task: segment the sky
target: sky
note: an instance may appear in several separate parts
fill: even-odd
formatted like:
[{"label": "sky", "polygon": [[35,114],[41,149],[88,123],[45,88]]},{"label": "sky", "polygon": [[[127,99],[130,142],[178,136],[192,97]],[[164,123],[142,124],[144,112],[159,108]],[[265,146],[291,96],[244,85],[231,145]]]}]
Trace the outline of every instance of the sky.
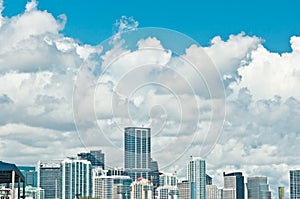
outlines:
[{"label": "sky", "polygon": [[80,1],[16,1],[0,0],[0,114],[0,159],[22,165],[34,165],[40,159],[62,159],[86,150],[100,148],[105,152],[107,167],[123,166],[123,127],[149,125],[152,129],[152,157],[157,160],[162,171],[171,172],[177,171],[180,178],[185,178],[185,166],[191,156],[200,156],[207,160],[207,171],[213,178],[213,182],[222,188],[222,172],[242,171],[247,176],[267,176],[275,198],[277,186],[284,186],[288,198],[289,184],[288,170],[299,168],[300,134],[299,126],[300,116],[300,29],[298,5],[297,1],[226,1],[214,1],[168,2],[153,1],[146,4],[133,1],[126,3],[122,2]]}]

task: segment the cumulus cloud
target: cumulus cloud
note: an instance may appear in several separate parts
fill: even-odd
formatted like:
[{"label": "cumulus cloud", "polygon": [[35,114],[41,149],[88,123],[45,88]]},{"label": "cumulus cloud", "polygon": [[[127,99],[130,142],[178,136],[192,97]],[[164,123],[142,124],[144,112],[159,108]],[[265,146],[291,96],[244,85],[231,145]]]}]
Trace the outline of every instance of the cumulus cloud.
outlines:
[{"label": "cumulus cloud", "polygon": [[[33,164],[35,160],[26,155],[27,159],[21,154],[18,155],[10,153],[17,150],[10,150],[9,146],[22,147],[24,143],[19,133],[23,130],[29,133],[27,138],[33,141],[27,140],[26,145],[28,151],[32,150],[36,152],[44,153],[41,147],[36,146],[38,140],[32,139],[37,136],[43,141],[45,148],[49,148],[52,143],[47,141],[51,135],[63,136],[67,134],[71,137],[78,138],[73,119],[72,102],[73,84],[77,71],[83,62],[88,63],[91,67],[95,67],[96,63],[89,59],[90,57],[101,52],[100,46],[80,45],[74,39],[65,37],[59,33],[64,26],[66,18],[61,14],[57,20],[49,12],[37,10],[37,1],[32,1],[27,3],[25,12],[10,18],[1,18],[0,35],[0,101],[1,111],[0,115],[1,137],[2,144],[7,148],[6,153],[1,154],[1,158],[13,161]],[[70,145],[58,152],[62,154],[64,150],[68,151],[80,145],[79,139],[77,145]],[[65,139],[61,136],[61,141],[57,146],[62,145]],[[1,0],[1,12],[3,8],[3,3]],[[54,151],[55,147],[48,151]],[[30,130],[35,131],[30,134]]]},{"label": "cumulus cloud", "polygon": [[214,37],[211,41],[211,46],[205,47],[204,50],[212,60],[220,72],[224,81],[224,85],[227,86],[232,82],[234,82],[238,76],[237,69],[240,67],[244,60],[247,60],[250,54],[253,50],[257,49],[262,40],[255,36],[248,36],[243,33],[236,35],[230,35],[227,41],[225,41],[219,36]]},{"label": "cumulus cloud", "polygon": [[291,97],[293,97],[299,100],[300,96],[300,92],[296,92],[299,88],[300,82],[300,62],[299,41],[299,37],[292,37],[291,40],[292,52],[286,53],[281,54],[273,52],[269,52],[263,45],[259,45],[257,49],[251,52],[249,60],[243,66],[238,69],[238,73],[240,77],[240,80],[232,83],[230,86],[234,91],[238,91],[242,88],[247,88],[251,93],[256,100],[265,99],[271,99],[275,96],[280,96],[285,100]]}]

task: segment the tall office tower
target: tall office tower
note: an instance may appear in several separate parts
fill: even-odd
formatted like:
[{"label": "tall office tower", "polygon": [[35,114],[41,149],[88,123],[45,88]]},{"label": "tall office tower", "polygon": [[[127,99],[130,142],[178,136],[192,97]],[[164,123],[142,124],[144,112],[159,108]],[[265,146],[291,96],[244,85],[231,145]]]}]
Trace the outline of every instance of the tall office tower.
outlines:
[{"label": "tall office tower", "polygon": [[58,199],[60,196],[60,160],[46,160],[44,161],[39,161],[37,167],[37,175],[38,175],[37,179],[38,183],[37,183],[40,188],[44,189],[44,194],[45,192],[44,198],[47,199]]},{"label": "tall office tower", "polygon": [[227,174],[226,175],[224,171],[223,175],[224,179],[223,198],[224,199],[244,199],[244,177],[241,172],[236,172]]},{"label": "tall office tower", "polygon": [[299,199],[300,197],[300,170],[290,170],[290,199]]},{"label": "tall office tower", "polygon": [[191,194],[195,196],[195,199],[205,199],[206,197],[206,165],[205,160],[203,160],[199,158],[194,158],[192,157],[187,166],[187,177],[189,182],[190,180],[191,184]]},{"label": "tall office tower", "polygon": [[174,173],[164,173],[160,175],[159,178],[159,182],[160,186],[170,185],[171,186],[177,186],[177,175]]},{"label": "tall office tower", "polygon": [[86,153],[80,153],[76,155],[81,159],[86,160],[87,160],[91,162],[92,166],[95,166],[102,167],[103,170],[105,166],[105,162],[104,153],[100,150],[91,150],[90,152]]},{"label": "tall office tower", "polygon": [[175,186],[167,185],[163,185],[165,186],[161,186],[157,188],[157,190],[158,194],[157,199],[178,199],[179,197],[179,192],[177,187]]},{"label": "tall office tower", "polygon": [[208,184],[210,185],[206,185],[206,199],[222,199],[223,197],[223,190],[218,188],[216,185]]},{"label": "tall office tower", "polygon": [[212,177],[206,174],[206,185],[212,185]]},{"label": "tall office tower", "polygon": [[179,199],[190,199],[194,197],[191,197],[191,183],[188,181],[183,181],[178,183],[177,182],[177,186],[179,191]]},{"label": "tall office tower", "polygon": [[31,166],[18,166],[18,168],[22,173],[25,178],[25,186],[28,186],[37,187],[37,173],[35,169],[35,167]]},{"label": "tall office tower", "polygon": [[124,131],[124,166],[125,170],[133,180],[137,179],[141,177],[146,179],[151,180],[151,170],[150,166],[151,156],[151,128],[127,127]]},{"label": "tall office tower", "polygon": [[73,199],[77,197],[92,197],[92,167],[91,163],[87,160],[67,159],[66,159],[61,162],[60,167],[61,165],[61,194],[60,198],[63,199]]},{"label": "tall office tower", "polygon": [[278,189],[278,198],[280,199],[284,199],[284,187],[283,186],[279,186]]},{"label": "tall office tower", "polygon": [[93,198],[102,199],[130,199],[130,186],[132,182],[132,180],[129,176],[115,175],[108,176],[104,175],[98,175],[100,176],[95,175],[97,176],[93,176]]},{"label": "tall office tower", "polygon": [[271,192],[269,189],[269,185],[267,182],[267,177],[248,177],[247,180],[248,198],[249,199],[271,199]]},{"label": "tall office tower", "polygon": [[148,180],[141,177],[135,180],[135,181],[131,183],[131,199],[153,199],[153,190],[154,188],[152,182]]},{"label": "tall office tower", "polygon": [[153,184],[155,188],[156,187],[160,186],[159,183],[159,176],[160,172],[159,174],[158,162],[153,160],[151,157],[150,164],[150,180]]}]

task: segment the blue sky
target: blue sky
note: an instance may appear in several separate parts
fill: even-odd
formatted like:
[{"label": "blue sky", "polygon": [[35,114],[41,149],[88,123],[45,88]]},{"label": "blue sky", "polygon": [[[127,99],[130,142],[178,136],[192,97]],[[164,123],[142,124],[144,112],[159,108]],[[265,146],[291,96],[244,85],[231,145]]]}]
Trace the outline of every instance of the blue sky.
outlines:
[{"label": "blue sky", "polygon": [[[68,36],[79,39],[83,43],[97,44],[111,35],[112,29],[112,24],[123,15],[128,16],[133,16],[135,20],[140,22],[140,27],[161,27],[173,29],[188,35],[198,41],[202,46],[206,46],[214,36],[219,35],[225,39],[231,34],[236,34],[243,31],[248,35],[255,35],[265,40],[264,46],[272,51],[279,52],[291,51],[289,41],[291,35],[300,35],[300,14],[299,10],[300,5],[299,1],[281,1],[277,0],[273,1],[268,0],[264,1],[255,0],[251,1],[230,0],[226,1],[219,0],[207,1],[161,1],[157,0],[149,2],[133,1],[104,1],[92,0],[88,1],[80,0],[73,1],[63,0],[41,0],[38,5],[39,9],[48,11],[55,16],[62,14],[66,14],[68,20],[63,33]],[[3,14],[9,16],[15,15],[22,12],[27,1],[23,0],[12,0],[4,2],[5,9]]]}]

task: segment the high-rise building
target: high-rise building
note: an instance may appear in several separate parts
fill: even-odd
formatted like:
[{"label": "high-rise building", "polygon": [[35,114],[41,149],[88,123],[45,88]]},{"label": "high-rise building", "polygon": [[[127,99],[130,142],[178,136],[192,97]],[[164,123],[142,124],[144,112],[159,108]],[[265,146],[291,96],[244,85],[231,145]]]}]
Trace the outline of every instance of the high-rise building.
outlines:
[{"label": "high-rise building", "polygon": [[131,183],[131,199],[153,199],[153,192],[154,188],[152,182],[147,179],[145,179],[141,177],[135,180],[135,181]]},{"label": "high-rise building", "polygon": [[132,182],[131,178],[129,176],[115,175],[108,176],[106,175],[97,175],[93,176],[93,197],[97,198],[98,199],[129,199],[130,197],[130,186]]},{"label": "high-rise building", "polygon": [[280,199],[284,199],[284,187],[283,186],[279,186],[278,189],[278,198]]},{"label": "high-rise building", "polygon": [[267,181],[267,177],[249,177],[248,176],[247,181],[248,199],[271,199],[271,192],[269,189],[269,185]]},{"label": "high-rise building", "polygon": [[173,186],[177,186],[177,175],[174,173],[162,173],[159,177],[159,185],[162,186],[168,185]]},{"label": "high-rise building", "polygon": [[187,177],[189,182],[191,182],[191,194],[195,196],[194,198],[197,199],[205,199],[206,197],[206,164],[205,160],[199,159],[201,158],[196,158],[192,157],[187,166]]},{"label": "high-rise building", "polygon": [[244,199],[244,177],[241,172],[236,172],[227,174],[226,175],[224,171],[223,175],[224,179],[223,198],[224,199]]},{"label": "high-rise building", "polygon": [[104,153],[100,150],[91,150],[90,152],[86,153],[80,153],[76,155],[81,159],[90,161],[92,165],[93,166],[102,167],[100,168],[104,169],[105,165]]},{"label": "high-rise building", "polygon": [[159,176],[160,172],[159,171],[158,162],[153,160],[151,157],[150,164],[150,180],[153,184],[155,188],[156,187],[160,186],[159,183]]},{"label": "high-rise building", "polygon": [[206,199],[222,199],[223,197],[223,190],[218,188],[216,185],[215,185],[210,184],[206,185]]},{"label": "high-rise building", "polygon": [[44,191],[43,189],[38,187],[26,186],[25,191],[25,198],[39,199],[43,199],[45,198],[44,195]]},{"label": "high-rise building", "polygon": [[60,198],[63,199],[73,199],[77,197],[92,197],[92,167],[91,163],[87,160],[70,159],[66,159],[62,161],[60,165],[61,169],[61,193]]},{"label": "high-rise building", "polygon": [[35,169],[35,167],[31,166],[18,166],[19,169],[22,173],[25,178],[25,186],[28,186],[37,187],[37,173]]},{"label": "high-rise building", "polygon": [[130,177],[134,180],[142,177],[146,179],[151,180],[151,164],[150,166],[151,158],[151,128],[130,127],[126,127],[124,131],[124,164],[125,171],[127,171]]},{"label": "high-rise building", "polygon": [[300,197],[300,170],[290,170],[290,199],[299,199]]},{"label": "high-rise building", "polygon": [[37,179],[38,183],[38,187],[44,189],[44,198],[47,199],[58,199],[60,196],[60,160],[42,160],[44,161],[39,161],[37,167],[37,175],[38,175]]},{"label": "high-rise building", "polygon": [[212,185],[212,177],[206,174],[206,185]]},{"label": "high-rise building", "polygon": [[191,183],[188,181],[184,181],[177,183],[177,185],[179,192],[179,199],[191,199],[194,197],[191,197]]},{"label": "high-rise building", "polygon": [[177,186],[165,185],[163,186],[161,186],[157,188],[157,190],[158,194],[157,199],[178,199],[179,197],[179,192]]}]

